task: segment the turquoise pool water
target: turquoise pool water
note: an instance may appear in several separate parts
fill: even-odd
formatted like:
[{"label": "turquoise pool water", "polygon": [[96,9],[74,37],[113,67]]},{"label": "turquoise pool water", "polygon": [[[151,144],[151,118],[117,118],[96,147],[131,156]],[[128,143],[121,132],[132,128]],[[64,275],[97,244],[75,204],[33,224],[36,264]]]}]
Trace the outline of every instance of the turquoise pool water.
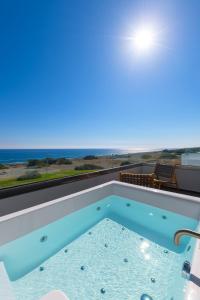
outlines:
[{"label": "turquoise pool water", "polygon": [[66,217],[3,246],[0,249],[0,260],[3,260],[11,280],[12,287],[17,300],[38,300],[45,294],[54,289],[59,289],[66,293],[70,300],[99,300],[103,299],[116,300],[140,300],[143,293],[151,296],[153,300],[183,300],[186,282],[181,276],[182,263],[186,260],[191,260],[193,245],[189,239],[184,239],[180,247],[174,246],[172,237],[175,231],[181,228],[186,227],[194,230],[197,226],[197,221],[177,214],[131,200],[115,196],[110,196],[99,201]]}]

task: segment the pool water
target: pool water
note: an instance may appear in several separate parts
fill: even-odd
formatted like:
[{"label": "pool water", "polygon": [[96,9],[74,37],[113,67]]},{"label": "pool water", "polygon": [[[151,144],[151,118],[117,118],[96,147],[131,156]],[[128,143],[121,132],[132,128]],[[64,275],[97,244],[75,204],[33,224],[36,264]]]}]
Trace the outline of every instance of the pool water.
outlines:
[{"label": "pool water", "polygon": [[185,282],[180,275],[180,270],[185,259],[184,254],[180,255],[144,238],[136,233],[115,222],[107,218],[101,221],[87,232],[46,261],[40,266],[22,278],[12,283],[13,288],[18,300],[33,300],[38,299],[53,289],[59,289],[66,293],[70,300],[78,300],[83,299],[92,300],[96,299],[123,300],[131,299],[133,300],[140,299],[142,294],[148,294],[155,300],[182,300]]},{"label": "pool water", "polygon": [[132,200],[112,195],[67,216],[14,241],[0,247],[0,258],[4,263],[11,281],[12,288],[17,300],[39,300],[42,296],[55,289],[63,290],[70,300],[99,300],[103,299],[116,300],[140,300],[143,295],[148,295],[154,300],[183,300],[185,287],[188,282],[180,276],[184,260],[191,260],[195,242],[188,238],[182,239],[180,248],[174,245],[173,238],[175,231],[181,228],[188,228],[194,230],[198,224],[196,220]]}]

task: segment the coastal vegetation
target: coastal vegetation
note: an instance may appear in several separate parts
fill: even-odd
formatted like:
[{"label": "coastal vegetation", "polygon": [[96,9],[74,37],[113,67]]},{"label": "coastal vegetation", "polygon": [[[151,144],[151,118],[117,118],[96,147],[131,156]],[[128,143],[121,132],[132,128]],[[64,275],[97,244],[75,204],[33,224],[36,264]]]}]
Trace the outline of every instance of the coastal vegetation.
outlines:
[{"label": "coastal vegetation", "polygon": [[56,164],[60,165],[63,164],[72,164],[72,161],[70,159],[64,158],[56,158],[58,159],[50,158],[45,158],[43,159],[34,159],[28,160],[27,165],[27,167],[42,167],[51,165]]},{"label": "coastal vegetation", "polygon": [[75,170],[99,170],[104,168],[101,166],[90,164],[82,164],[84,165],[77,166],[76,165]]},{"label": "coastal vegetation", "polygon": [[5,164],[0,164],[0,170],[7,169],[9,167],[5,165],[3,165]]},{"label": "coastal vegetation", "polygon": [[18,177],[17,179],[18,181],[22,181],[32,179],[41,178],[42,175],[37,171],[33,170],[35,171],[30,171],[25,173],[25,174]]},{"label": "coastal vegetation", "polygon": [[179,156],[175,153],[173,153],[163,152],[160,157],[162,159],[177,159]]},{"label": "coastal vegetation", "polygon": [[66,171],[61,171],[57,172],[40,174],[41,175],[36,178],[30,178],[29,175],[25,177],[22,180],[22,176],[19,180],[19,178],[11,178],[0,180],[0,188],[5,188],[15,186],[32,183],[44,181],[53,179],[57,179],[62,178],[68,176],[74,176],[86,173],[94,172],[96,170],[68,170]]},{"label": "coastal vegetation", "polygon": [[67,165],[71,165],[72,164],[72,160],[65,158],[59,158],[57,159],[56,160],[56,164],[59,165],[63,165],[61,164]]},{"label": "coastal vegetation", "polygon": [[126,161],[121,162],[120,166],[123,166],[133,164],[131,162],[126,160]]},{"label": "coastal vegetation", "polygon": [[146,159],[145,160],[153,158],[152,157],[152,155],[148,154],[144,154],[143,156],[142,154],[142,159]]},{"label": "coastal vegetation", "polygon": [[98,159],[98,157],[94,155],[88,155],[82,158],[85,160],[91,160]]},{"label": "coastal vegetation", "polygon": [[180,155],[186,153],[195,153],[200,152],[200,147],[190,147],[192,148],[187,148],[171,149],[165,149],[161,152],[166,153],[172,153],[178,155]]}]

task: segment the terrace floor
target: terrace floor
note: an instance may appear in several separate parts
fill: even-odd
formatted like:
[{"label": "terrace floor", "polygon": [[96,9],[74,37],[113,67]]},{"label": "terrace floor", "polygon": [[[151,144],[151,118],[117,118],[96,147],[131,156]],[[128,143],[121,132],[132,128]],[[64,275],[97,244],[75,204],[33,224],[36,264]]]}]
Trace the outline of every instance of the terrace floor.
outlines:
[{"label": "terrace floor", "polygon": [[169,192],[171,192],[181,194],[188,195],[196,197],[199,197],[200,199],[200,192],[190,191],[188,191],[186,190],[173,188],[167,187],[161,189]]}]

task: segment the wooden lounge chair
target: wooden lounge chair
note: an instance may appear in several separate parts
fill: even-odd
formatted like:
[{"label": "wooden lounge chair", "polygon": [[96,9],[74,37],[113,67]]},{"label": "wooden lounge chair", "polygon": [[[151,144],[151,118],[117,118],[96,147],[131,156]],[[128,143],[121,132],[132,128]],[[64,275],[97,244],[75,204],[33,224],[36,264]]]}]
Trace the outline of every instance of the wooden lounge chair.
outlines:
[{"label": "wooden lounge chair", "polygon": [[175,173],[175,165],[171,165],[161,164],[157,163],[155,167],[154,173],[148,174],[142,174],[124,173],[120,172],[120,181],[148,187],[152,187],[160,189],[162,186],[166,185],[175,186],[177,189],[177,183]]}]

